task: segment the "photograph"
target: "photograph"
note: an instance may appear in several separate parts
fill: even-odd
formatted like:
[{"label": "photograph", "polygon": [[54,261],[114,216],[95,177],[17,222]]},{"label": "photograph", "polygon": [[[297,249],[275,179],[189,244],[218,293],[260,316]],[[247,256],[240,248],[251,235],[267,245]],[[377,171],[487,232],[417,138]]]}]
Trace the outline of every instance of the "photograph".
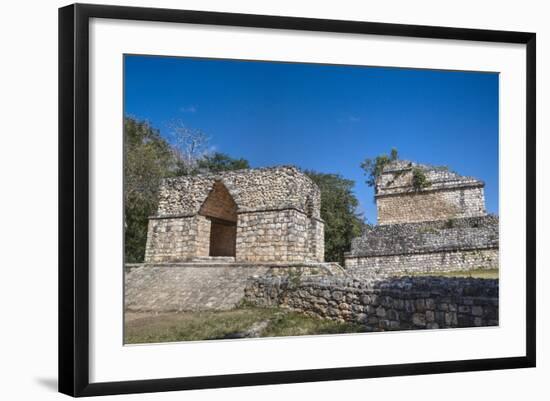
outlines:
[{"label": "photograph", "polygon": [[330,335],[360,335],[405,330],[489,330],[499,325],[499,72],[491,72],[289,62],[123,54],[124,220],[124,333],[124,345],[171,342]]}]

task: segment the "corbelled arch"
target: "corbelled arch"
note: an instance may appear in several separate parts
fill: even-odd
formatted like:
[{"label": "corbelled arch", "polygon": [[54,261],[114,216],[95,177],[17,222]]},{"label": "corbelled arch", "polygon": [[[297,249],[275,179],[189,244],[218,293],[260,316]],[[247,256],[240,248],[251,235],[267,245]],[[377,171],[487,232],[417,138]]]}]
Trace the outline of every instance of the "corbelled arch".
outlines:
[{"label": "corbelled arch", "polygon": [[200,233],[208,238],[208,256],[216,257],[221,256],[227,256],[234,257],[236,252],[236,244],[237,222],[238,218],[237,211],[237,204],[228,190],[221,180],[215,181],[209,194],[199,209],[199,215],[204,216],[208,221],[207,229]]},{"label": "corbelled arch", "polygon": [[199,210],[199,214],[207,217],[211,217],[232,222],[237,222],[237,205],[233,197],[227,188],[221,180],[215,180],[207,197],[202,204]]}]

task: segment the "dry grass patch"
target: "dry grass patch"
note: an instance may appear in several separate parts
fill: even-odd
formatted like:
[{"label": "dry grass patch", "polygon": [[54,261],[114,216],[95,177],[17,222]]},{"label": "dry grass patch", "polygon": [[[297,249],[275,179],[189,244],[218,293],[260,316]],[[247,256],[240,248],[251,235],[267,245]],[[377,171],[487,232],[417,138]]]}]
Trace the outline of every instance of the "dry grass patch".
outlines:
[{"label": "dry grass patch", "polygon": [[132,344],[221,339],[246,337],[249,330],[259,325],[263,329],[255,336],[264,337],[291,336],[322,334],[331,334],[360,332],[364,330],[361,325],[331,321],[312,317],[299,313],[276,308],[255,308],[247,307],[226,311],[218,311],[167,313],[158,314],[126,312],[125,317],[125,344]]}]

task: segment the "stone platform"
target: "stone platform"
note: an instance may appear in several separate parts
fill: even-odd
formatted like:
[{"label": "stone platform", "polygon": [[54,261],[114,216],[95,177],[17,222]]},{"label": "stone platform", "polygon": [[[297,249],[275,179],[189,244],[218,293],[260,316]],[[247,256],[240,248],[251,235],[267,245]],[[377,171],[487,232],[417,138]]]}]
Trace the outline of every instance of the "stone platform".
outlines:
[{"label": "stone platform", "polygon": [[291,272],[307,276],[340,276],[345,274],[343,269],[337,263],[322,263],[318,262],[304,263],[248,263],[236,262],[230,258],[204,258],[187,262],[156,264],[127,264],[125,270],[125,309],[131,311],[149,311],[160,312],[183,311],[216,310],[225,310],[233,308],[244,298],[244,292],[248,279],[252,278],[287,275]]}]

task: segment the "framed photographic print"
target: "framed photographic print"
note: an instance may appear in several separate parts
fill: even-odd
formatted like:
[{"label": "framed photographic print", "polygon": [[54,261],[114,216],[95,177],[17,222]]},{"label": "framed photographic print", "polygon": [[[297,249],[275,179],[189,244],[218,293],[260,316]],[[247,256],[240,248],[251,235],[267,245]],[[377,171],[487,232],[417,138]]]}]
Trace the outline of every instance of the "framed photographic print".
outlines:
[{"label": "framed photographic print", "polygon": [[530,367],[535,364],[535,34],[531,33],[240,14],[77,4],[59,9],[59,391],[74,396],[115,394]]}]

